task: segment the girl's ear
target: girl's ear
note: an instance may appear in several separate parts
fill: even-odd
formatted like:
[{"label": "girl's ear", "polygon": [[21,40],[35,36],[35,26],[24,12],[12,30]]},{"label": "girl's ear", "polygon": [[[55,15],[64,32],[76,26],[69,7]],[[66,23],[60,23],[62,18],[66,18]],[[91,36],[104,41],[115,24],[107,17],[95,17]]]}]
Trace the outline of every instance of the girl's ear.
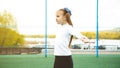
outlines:
[{"label": "girl's ear", "polygon": [[66,20],[66,15],[64,15],[63,18],[63,20],[67,21]]}]

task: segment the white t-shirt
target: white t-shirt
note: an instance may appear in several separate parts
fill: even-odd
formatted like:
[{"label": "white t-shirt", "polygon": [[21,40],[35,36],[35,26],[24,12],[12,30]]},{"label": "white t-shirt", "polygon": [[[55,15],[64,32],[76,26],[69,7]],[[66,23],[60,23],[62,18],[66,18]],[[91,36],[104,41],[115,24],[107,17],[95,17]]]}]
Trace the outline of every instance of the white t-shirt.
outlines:
[{"label": "white t-shirt", "polygon": [[72,26],[68,24],[63,24],[65,25],[59,25],[57,29],[56,38],[55,42],[56,41],[54,48],[54,55],[57,56],[67,56],[71,55],[71,52],[69,47],[68,47],[71,35],[72,35],[80,39],[84,36],[81,34],[79,33],[81,32],[76,32],[76,30],[74,30]]}]

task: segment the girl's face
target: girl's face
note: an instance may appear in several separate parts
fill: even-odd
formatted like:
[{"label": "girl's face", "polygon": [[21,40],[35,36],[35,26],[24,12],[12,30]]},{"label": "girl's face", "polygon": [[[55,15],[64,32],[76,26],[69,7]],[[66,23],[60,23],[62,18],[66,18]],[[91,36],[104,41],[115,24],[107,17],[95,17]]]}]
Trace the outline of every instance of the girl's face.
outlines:
[{"label": "girl's face", "polygon": [[57,11],[56,16],[56,20],[57,24],[63,24],[64,20],[64,12],[62,11]]}]

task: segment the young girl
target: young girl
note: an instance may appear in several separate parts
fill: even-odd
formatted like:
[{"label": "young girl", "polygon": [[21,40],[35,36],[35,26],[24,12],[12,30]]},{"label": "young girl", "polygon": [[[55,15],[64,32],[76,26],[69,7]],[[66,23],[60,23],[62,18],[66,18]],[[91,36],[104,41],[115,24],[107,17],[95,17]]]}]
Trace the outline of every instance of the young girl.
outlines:
[{"label": "young girl", "polygon": [[72,22],[70,18],[71,14],[72,15],[70,10],[67,8],[62,8],[64,9],[59,9],[56,13],[56,21],[58,25],[58,27],[56,37],[56,43],[54,49],[55,60],[54,64],[54,68],[73,68],[73,64],[70,48],[70,44],[73,36],[74,36],[83,41],[83,42],[87,42],[88,41],[87,37],[86,37],[81,34],[79,33],[81,32],[76,32],[73,28]]}]

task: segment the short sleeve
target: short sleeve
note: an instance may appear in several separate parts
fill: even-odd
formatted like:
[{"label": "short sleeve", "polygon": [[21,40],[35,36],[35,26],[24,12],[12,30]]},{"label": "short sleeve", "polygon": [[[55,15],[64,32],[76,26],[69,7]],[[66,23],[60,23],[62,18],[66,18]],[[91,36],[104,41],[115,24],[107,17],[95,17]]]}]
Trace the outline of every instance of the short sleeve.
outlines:
[{"label": "short sleeve", "polygon": [[70,25],[68,31],[70,32],[68,33],[78,38],[78,39],[82,39],[80,38],[84,37],[79,31],[71,26]]}]

